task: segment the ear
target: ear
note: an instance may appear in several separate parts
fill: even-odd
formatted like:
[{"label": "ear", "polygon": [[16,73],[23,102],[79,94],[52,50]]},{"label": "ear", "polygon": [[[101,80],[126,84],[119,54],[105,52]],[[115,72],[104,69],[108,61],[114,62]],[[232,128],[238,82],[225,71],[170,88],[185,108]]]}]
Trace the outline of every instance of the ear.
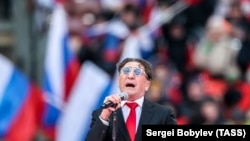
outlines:
[{"label": "ear", "polygon": [[146,81],[145,87],[145,91],[148,91],[151,83],[151,81]]}]

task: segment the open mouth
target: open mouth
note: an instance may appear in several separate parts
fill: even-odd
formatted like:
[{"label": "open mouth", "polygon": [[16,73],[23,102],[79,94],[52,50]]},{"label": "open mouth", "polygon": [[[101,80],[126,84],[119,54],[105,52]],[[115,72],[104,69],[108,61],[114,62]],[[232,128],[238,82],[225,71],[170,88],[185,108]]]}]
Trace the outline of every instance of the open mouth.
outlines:
[{"label": "open mouth", "polygon": [[125,86],[130,88],[134,88],[135,86],[135,84],[131,83],[126,83],[126,85]]}]

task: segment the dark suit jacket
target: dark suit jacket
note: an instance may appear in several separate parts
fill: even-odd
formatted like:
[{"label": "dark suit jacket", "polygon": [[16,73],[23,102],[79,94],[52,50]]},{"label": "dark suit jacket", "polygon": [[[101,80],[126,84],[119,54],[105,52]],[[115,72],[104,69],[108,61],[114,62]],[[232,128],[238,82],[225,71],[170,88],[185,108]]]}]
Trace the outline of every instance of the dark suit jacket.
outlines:
[{"label": "dark suit jacket", "polygon": [[[177,124],[173,110],[164,106],[154,103],[153,103],[146,99],[144,99],[144,102],[142,107],[142,111],[136,135],[136,141],[141,141],[142,139],[142,126],[140,125],[146,125],[144,124],[151,125],[175,125]],[[99,118],[100,112],[101,114],[101,109],[99,109],[92,112],[92,121],[90,127],[91,127],[85,140],[86,141],[112,141],[113,117],[113,115],[110,116],[109,122],[109,126],[104,125],[100,119]],[[128,132],[125,123],[121,109],[116,110],[117,120],[117,129],[116,140],[119,141],[130,141]]]}]

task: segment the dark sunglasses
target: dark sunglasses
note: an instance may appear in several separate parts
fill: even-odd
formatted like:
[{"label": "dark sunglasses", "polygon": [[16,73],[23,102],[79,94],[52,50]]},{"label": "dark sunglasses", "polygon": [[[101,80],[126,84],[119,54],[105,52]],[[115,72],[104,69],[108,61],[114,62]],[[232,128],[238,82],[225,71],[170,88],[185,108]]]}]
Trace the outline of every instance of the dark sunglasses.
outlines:
[{"label": "dark sunglasses", "polygon": [[134,72],[132,73],[136,76],[138,76],[142,74],[143,72],[144,74],[144,70],[140,68],[132,67],[123,67],[122,70],[123,74],[127,75],[132,71]]}]

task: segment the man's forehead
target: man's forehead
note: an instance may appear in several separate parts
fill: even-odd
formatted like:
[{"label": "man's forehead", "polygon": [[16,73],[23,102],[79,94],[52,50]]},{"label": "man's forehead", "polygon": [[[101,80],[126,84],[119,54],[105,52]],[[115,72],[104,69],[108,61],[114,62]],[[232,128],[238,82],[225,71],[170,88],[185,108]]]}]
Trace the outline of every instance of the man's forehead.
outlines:
[{"label": "man's forehead", "polygon": [[142,65],[138,62],[128,62],[124,65],[130,67],[135,67],[144,68],[143,65]]}]

